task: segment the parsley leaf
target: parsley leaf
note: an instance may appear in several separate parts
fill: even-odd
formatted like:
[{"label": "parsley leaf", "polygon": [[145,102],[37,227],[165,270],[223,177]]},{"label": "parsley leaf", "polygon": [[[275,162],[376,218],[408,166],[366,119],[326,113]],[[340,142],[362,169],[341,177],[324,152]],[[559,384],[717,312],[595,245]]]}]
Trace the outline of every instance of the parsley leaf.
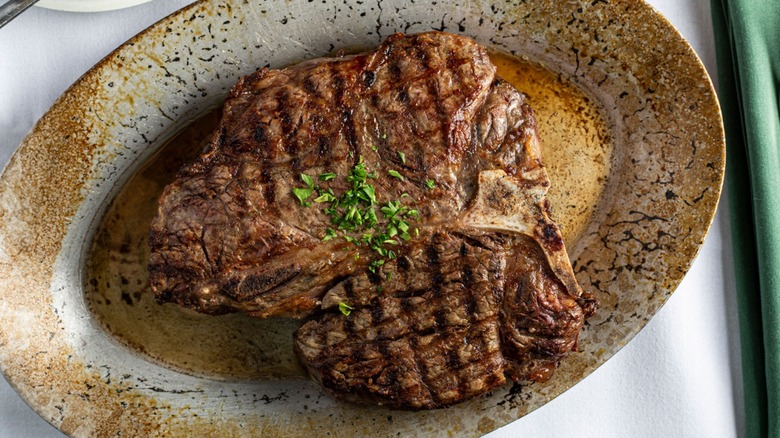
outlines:
[{"label": "parsley leaf", "polygon": [[373,273],[377,273],[378,268],[379,268],[385,264],[385,260],[383,259],[378,259],[371,262],[368,267],[369,271]]},{"label": "parsley leaf", "polygon": [[328,181],[336,178],[336,174],[332,172],[327,172],[319,175],[319,179],[322,181]]},{"label": "parsley leaf", "polygon": [[314,181],[313,177],[303,173],[299,175],[301,179],[309,188],[314,189]]},{"label": "parsley leaf", "polygon": [[337,199],[332,195],[326,192],[314,199],[314,202],[319,203],[328,202],[332,202]]},{"label": "parsley leaf", "polygon": [[369,202],[372,205],[377,203],[374,187],[370,185],[365,185],[361,187],[361,192],[364,196],[363,197],[364,200]]},{"label": "parsley leaf", "polygon": [[375,226],[377,224],[378,220],[376,214],[376,213],[373,207],[370,208],[366,210],[366,214],[364,216],[364,223],[366,227],[367,228],[371,228]]},{"label": "parsley leaf", "polygon": [[406,164],[406,158],[404,153],[400,151],[399,150],[398,154],[403,164]]},{"label": "parsley leaf", "polygon": [[327,227],[325,236],[322,239],[322,241],[327,241],[337,237],[337,235],[336,231],[331,228],[328,228]]},{"label": "parsley leaf", "polygon": [[388,170],[388,175],[390,175],[390,176],[398,179],[403,181],[404,179],[404,178],[398,171],[394,170],[390,169],[392,170]]},{"label": "parsley leaf", "polygon": [[431,179],[429,179],[425,181],[425,184],[427,188],[432,189],[435,187],[435,180]]},{"label": "parsley leaf", "polygon": [[360,245],[360,241],[352,236],[346,235],[344,237],[343,235],[344,240],[350,243],[352,243],[359,246]]},{"label": "parsley leaf", "polygon": [[385,218],[392,219],[400,210],[400,201],[390,201],[380,208],[380,211],[384,214]]},{"label": "parsley leaf", "polygon": [[308,206],[311,204],[306,201],[311,196],[313,192],[313,188],[293,188],[293,194],[299,201],[303,206]]},{"label": "parsley leaf", "polygon": [[343,302],[339,302],[339,311],[346,316],[349,316],[354,308],[347,304]]}]

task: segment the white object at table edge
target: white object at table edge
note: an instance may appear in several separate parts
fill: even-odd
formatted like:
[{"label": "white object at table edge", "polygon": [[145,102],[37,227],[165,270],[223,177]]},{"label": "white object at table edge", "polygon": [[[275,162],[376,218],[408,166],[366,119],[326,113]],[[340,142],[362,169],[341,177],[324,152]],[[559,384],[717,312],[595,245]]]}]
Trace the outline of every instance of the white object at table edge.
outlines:
[{"label": "white object at table edge", "polygon": [[41,0],[35,5],[43,8],[73,12],[97,12],[115,10],[138,5],[151,0]]}]

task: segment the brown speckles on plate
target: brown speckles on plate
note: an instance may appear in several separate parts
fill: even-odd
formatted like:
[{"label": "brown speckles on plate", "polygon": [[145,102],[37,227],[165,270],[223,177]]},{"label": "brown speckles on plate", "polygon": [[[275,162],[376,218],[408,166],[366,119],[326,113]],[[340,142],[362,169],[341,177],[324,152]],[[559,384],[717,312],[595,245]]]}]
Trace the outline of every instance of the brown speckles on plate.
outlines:
[{"label": "brown speckles on plate", "polygon": [[[544,0],[507,5],[484,1],[424,2],[381,1],[352,4],[296,0],[268,6],[261,2],[203,0],[161,21],[107,57],[64,94],[34,128],[0,178],[0,364],[9,381],[44,418],[70,435],[224,435],[345,436],[426,434],[436,436],[482,434],[532,411],[584,378],[630,340],[669,297],[689,267],[706,234],[719,199],[725,159],[722,125],[714,91],[695,54],[668,22],[640,0],[572,1]],[[304,379],[286,343],[295,323],[287,321],[258,321],[236,316],[211,318],[155,304],[145,289],[144,232],[163,174],[174,172],[182,157],[161,148],[183,128],[218,106],[237,78],[264,66],[282,66],[344,48],[371,47],[395,31],[418,32],[433,28],[466,34],[495,50],[524,58],[521,65],[499,54],[495,58],[505,78],[526,91],[537,114],[547,170],[553,183],[549,195],[581,286],[597,295],[602,304],[579,341],[580,353],[569,356],[553,378],[544,384],[510,385],[451,409],[428,412],[394,412],[333,401]],[[153,178],[143,177],[144,162],[162,169]]]}]

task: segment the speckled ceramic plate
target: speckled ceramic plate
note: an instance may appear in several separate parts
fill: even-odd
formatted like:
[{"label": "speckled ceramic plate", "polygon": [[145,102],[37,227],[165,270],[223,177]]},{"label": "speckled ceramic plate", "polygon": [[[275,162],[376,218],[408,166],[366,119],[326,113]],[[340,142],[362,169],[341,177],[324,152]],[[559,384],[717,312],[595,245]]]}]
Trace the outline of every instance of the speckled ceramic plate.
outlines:
[{"label": "speckled ceramic plate", "polygon": [[[642,328],[680,283],[703,241],[719,200],[725,158],[722,124],[714,91],[697,56],[668,22],[639,0],[535,1],[530,2],[436,1],[332,2],[304,0],[269,3],[252,0],[204,0],[166,18],[115,51],[68,90],[34,128],[0,178],[0,364],[8,380],[41,416],[70,435],[297,436],[474,435],[487,432],[529,413],[578,382],[613,355]],[[601,308],[585,328],[579,347],[546,384],[512,385],[446,410],[412,413],[340,403],[326,396],[303,375],[292,355],[290,334],[297,323],[285,320],[254,321],[240,315],[206,317],[152,301],[145,286],[145,235],[150,207],[169,174],[182,161],[182,145],[197,143],[213,121],[207,118],[179,135],[184,128],[219,105],[237,78],[265,65],[280,66],[339,50],[372,47],[394,31],[414,32],[439,29],[468,35],[495,50],[501,74],[527,92],[539,118],[545,158],[553,185],[550,194],[556,219],[562,224],[577,278],[601,300]]]}]

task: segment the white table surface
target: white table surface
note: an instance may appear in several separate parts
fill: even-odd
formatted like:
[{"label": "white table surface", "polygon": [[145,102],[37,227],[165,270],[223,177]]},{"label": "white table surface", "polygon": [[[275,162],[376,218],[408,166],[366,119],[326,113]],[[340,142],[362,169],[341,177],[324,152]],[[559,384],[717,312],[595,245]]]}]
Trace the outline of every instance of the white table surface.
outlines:
[{"label": "white table surface", "polygon": [[[727,204],[724,198],[707,239],[694,265],[670,300],[638,335],[621,351],[586,379],[542,408],[492,433],[489,437],[725,437],[742,436],[742,397],[738,331]],[[191,2],[187,0],[157,0],[150,3],[120,11],[89,14],[68,13],[32,8],[0,31],[0,168],[4,165],[36,121],[65,89],[105,55],[132,36],[166,15]],[[712,76],[717,74],[708,0],[649,0],[651,4],[667,17],[691,43]],[[64,436],[35,414],[0,376],[0,437],[59,437]]]}]

